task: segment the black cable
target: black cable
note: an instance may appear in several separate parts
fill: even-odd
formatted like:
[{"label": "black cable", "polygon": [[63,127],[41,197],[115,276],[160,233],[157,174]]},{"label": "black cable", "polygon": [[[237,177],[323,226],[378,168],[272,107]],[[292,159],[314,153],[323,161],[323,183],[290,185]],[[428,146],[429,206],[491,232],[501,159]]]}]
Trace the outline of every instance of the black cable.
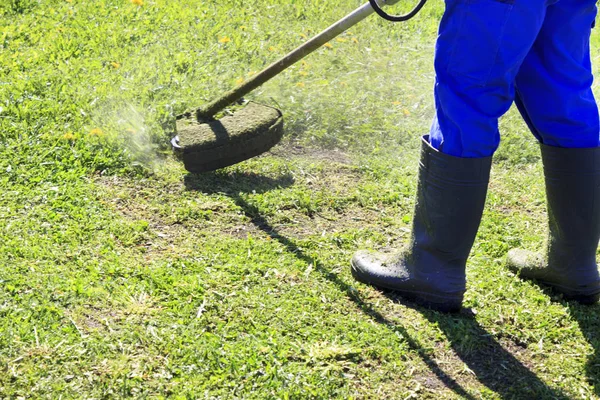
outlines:
[{"label": "black cable", "polygon": [[377,0],[368,0],[375,11],[375,12],[383,18],[389,21],[395,22],[399,22],[406,21],[414,17],[423,7],[426,4],[427,0],[420,0],[419,4],[411,11],[409,13],[402,15],[396,15],[398,16],[388,14],[383,10],[381,8],[377,2]]}]

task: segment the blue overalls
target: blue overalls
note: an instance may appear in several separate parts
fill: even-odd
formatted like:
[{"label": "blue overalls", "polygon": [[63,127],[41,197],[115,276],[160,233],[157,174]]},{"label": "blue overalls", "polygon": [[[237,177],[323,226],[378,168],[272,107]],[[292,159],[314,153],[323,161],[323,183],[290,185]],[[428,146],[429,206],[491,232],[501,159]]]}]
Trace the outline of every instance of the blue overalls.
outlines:
[{"label": "blue overalls", "polygon": [[597,13],[596,0],[446,0],[446,10],[441,23],[436,49],[435,65],[436,75],[435,92],[436,114],[430,133],[430,144],[443,153],[464,158],[477,158],[491,156],[499,145],[498,119],[507,112],[514,101],[535,137],[542,143],[551,146],[569,148],[600,147],[600,124],[597,106],[591,88],[593,79],[590,56],[590,35]]}]

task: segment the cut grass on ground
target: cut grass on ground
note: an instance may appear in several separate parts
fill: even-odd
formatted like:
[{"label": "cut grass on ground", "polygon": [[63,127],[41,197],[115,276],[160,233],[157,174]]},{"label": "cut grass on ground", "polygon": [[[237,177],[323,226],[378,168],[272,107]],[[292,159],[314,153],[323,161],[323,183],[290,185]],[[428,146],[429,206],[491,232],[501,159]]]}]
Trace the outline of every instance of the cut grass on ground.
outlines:
[{"label": "cut grass on ground", "polygon": [[[255,92],[250,98],[281,107],[287,120],[284,142],[263,156],[211,174],[189,175],[170,154],[164,126],[179,113],[211,99],[352,10],[361,2],[256,0],[240,1],[93,0],[11,0],[0,4],[0,287],[0,398],[59,398],[167,397],[184,398],[446,398],[487,399],[600,398],[599,307],[580,307],[510,273],[503,265],[507,250],[513,247],[540,248],[544,238],[545,216],[543,184],[536,143],[514,110],[502,121],[503,144],[496,156],[485,215],[469,264],[465,311],[452,317],[423,309],[353,281],[347,263],[357,248],[398,249],[409,235],[421,136],[428,129],[432,115],[433,49],[442,4],[430,3],[418,18],[406,24],[391,24],[373,17]],[[598,49],[599,35],[593,32],[593,49]]]}]

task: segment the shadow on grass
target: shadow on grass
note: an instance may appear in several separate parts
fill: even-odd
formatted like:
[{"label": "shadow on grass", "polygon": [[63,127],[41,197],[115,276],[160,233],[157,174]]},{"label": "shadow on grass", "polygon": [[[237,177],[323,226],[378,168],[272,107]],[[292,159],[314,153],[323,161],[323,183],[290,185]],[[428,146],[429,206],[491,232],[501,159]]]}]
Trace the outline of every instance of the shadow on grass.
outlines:
[{"label": "shadow on grass", "polygon": [[[232,198],[254,225],[286,248],[289,252],[302,261],[313,266],[323,277],[335,285],[368,316],[391,331],[402,336],[411,348],[446,387],[465,399],[476,399],[451,376],[444,371],[439,365],[402,325],[389,319],[363,300],[354,288],[328,269],[316,259],[303,251],[294,241],[280,234],[261,214],[259,209],[245,201],[241,193],[259,193],[293,184],[293,180],[289,175],[275,179],[253,174],[230,174],[217,172],[212,174],[186,176],[185,183],[187,189],[207,193],[223,193]],[[549,387],[509,352],[496,342],[490,334],[481,327],[469,312],[464,310],[462,314],[454,315],[445,315],[427,309],[417,308],[431,322],[437,324],[444,333],[457,355],[475,375],[480,382],[506,399],[530,398],[543,399],[569,399],[567,396]],[[394,301],[415,308],[413,304],[405,302],[392,294],[385,294]]]},{"label": "shadow on grass", "polygon": [[572,301],[567,303],[571,315],[578,323],[581,331],[588,342],[592,347],[594,352],[588,358],[586,366],[586,373],[588,382],[594,389],[595,394],[600,396],[600,309],[600,305],[587,306],[581,305]]},{"label": "shadow on grass", "polygon": [[185,176],[184,183],[187,190],[196,191],[208,194],[222,193],[232,198],[238,203],[240,193],[263,193],[278,188],[285,188],[291,186],[294,182],[292,175],[288,174],[275,178],[266,177],[255,173],[230,173],[217,171],[200,174],[189,174]]},{"label": "shadow on grass", "polygon": [[537,284],[540,289],[554,301],[560,303],[568,308],[570,314],[578,324],[583,335],[587,341],[593,348],[593,354],[589,354],[585,369],[588,382],[593,388],[596,395],[600,395],[600,305],[582,305],[574,301],[568,301],[563,299],[561,295],[548,286],[532,281]]},{"label": "shadow on grass", "polygon": [[549,286],[545,285],[534,280],[530,281],[534,283],[553,301],[560,303],[564,306],[568,307],[569,313],[578,324],[583,335],[593,349],[593,353],[589,355],[585,369],[588,383],[592,386],[595,394],[600,396],[600,304],[588,305],[583,305],[571,300],[565,300],[560,293],[558,293]]},{"label": "shadow on grass", "polygon": [[[384,292],[385,295],[393,301],[418,310],[432,323],[437,325],[446,337],[455,353],[474,374],[480,382],[488,388],[497,393],[504,399],[569,399],[567,395],[549,387],[523,364],[508,350],[501,345],[479,324],[470,310],[464,309],[458,314],[444,314],[420,307],[406,301],[391,292]],[[519,351],[519,346],[515,345],[511,352]]]}]

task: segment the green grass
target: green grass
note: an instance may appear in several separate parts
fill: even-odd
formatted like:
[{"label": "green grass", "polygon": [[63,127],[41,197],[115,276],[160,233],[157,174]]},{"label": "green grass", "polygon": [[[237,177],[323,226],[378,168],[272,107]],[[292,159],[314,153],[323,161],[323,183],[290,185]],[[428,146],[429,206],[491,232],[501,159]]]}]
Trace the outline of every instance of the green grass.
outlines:
[{"label": "green grass", "polygon": [[[516,277],[502,265],[507,250],[515,246],[537,249],[544,239],[545,215],[543,184],[536,143],[514,110],[502,121],[503,143],[496,156],[485,215],[469,264],[465,312],[451,317],[418,308],[353,281],[347,262],[357,248],[393,249],[401,246],[408,237],[416,178],[420,134],[427,131],[432,117],[433,48],[442,5],[432,1],[418,18],[406,24],[391,24],[373,17],[252,94],[251,98],[278,106],[285,112],[286,134],[283,143],[266,155],[211,174],[190,176],[169,152],[166,126],[179,113],[209,100],[352,10],[360,1],[187,1],[145,0],[141,7],[124,0],[10,0],[0,3],[0,365],[0,398],[73,398],[427,398],[600,398],[599,307],[579,307]],[[597,30],[593,36],[595,58],[600,40]]]}]

